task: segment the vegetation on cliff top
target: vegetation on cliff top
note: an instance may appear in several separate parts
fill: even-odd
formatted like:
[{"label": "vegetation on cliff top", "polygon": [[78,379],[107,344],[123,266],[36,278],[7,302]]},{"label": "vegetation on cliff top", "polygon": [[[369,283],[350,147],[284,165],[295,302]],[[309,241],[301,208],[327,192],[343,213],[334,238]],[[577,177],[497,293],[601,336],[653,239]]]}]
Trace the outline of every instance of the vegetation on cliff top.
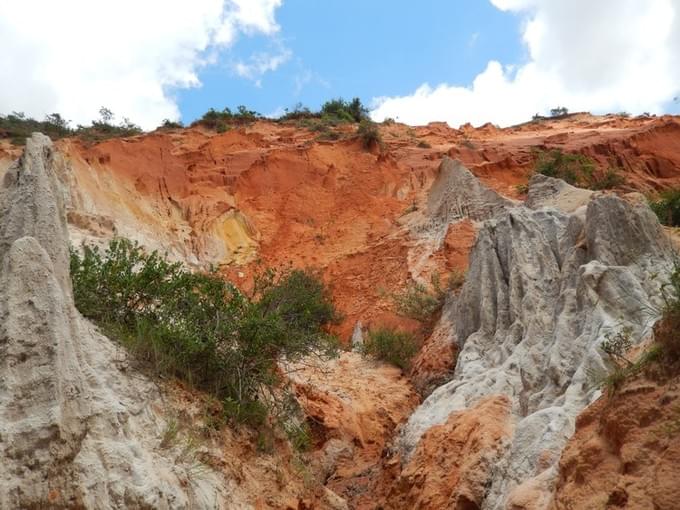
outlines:
[{"label": "vegetation on cliff top", "polygon": [[[141,128],[125,117],[118,123],[114,122],[115,116],[110,109],[103,107],[99,110],[100,117],[88,126],[79,125],[73,128],[71,122],[57,113],[47,115],[44,120],[40,121],[27,116],[21,112],[13,112],[7,115],[0,115],[0,138],[9,138],[14,145],[23,145],[26,138],[36,131],[42,132],[54,140],[66,137],[76,137],[91,141],[100,141],[110,138],[132,136],[143,132]],[[313,111],[301,104],[296,105],[292,110],[285,110],[285,114],[274,121],[281,122],[295,121],[300,127],[320,132],[320,139],[332,140],[340,138],[339,133],[332,131],[334,127],[344,124],[359,123],[361,130],[358,134],[365,144],[371,145],[380,141],[377,127],[369,118],[369,109],[356,97],[349,101],[339,98],[326,101],[318,111]],[[234,110],[227,107],[221,110],[211,108],[190,126],[200,126],[221,133],[235,127],[246,125],[264,118],[261,114],[241,104]],[[158,129],[177,129],[183,127],[182,123],[165,119]]]},{"label": "vegetation on cliff top", "polygon": [[347,101],[341,98],[332,99],[324,103],[319,111],[313,111],[299,103],[291,110],[286,109],[284,114],[278,119],[283,122],[316,119],[321,120],[325,123],[329,124],[350,123],[358,123],[368,118],[369,109],[363,105],[359,97],[355,97],[351,101]]},{"label": "vegetation on cliff top", "polygon": [[78,137],[90,141],[98,141],[110,138],[132,136],[142,133],[142,129],[125,117],[120,123],[114,123],[114,114],[107,107],[102,107],[99,112],[101,117],[97,120],[93,120],[90,126],[79,125],[75,128],[70,127],[70,122],[58,113],[47,114],[42,122],[26,116],[23,112],[13,112],[8,115],[0,115],[0,138],[9,138],[14,145],[23,145],[26,138],[30,137],[33,132],[42,132],[54,140],[69,136]]}]

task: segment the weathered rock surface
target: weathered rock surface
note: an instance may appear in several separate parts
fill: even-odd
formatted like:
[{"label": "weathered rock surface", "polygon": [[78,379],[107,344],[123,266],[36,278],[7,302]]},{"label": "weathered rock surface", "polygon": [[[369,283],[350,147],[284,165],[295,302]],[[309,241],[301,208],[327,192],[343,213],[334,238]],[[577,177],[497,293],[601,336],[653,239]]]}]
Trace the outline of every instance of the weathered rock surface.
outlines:
[{"label": "weathered rock surface", "polygon": [[36,133],[28,140],[24,154],[5,174],[0,196],[0,508],[240,508],[248,506],[220,475],[208,470],[196,478],[159,446],[165,423],[158,411],[162,406],[157,389],[149,381],[126,370],[125,356],[78,314],[74,306],[69,274],[68,238],[62,191],[52,169],[53,152],[50,139]]},{"label": "weathered rock surface", "polygon": [[347,500],[349,508],[374,508],[375,498],[369,487],[370,478],[377,472],[383,451],[396,426],[405,420],[418,403],[418,396],[400,369],[368,359],[355,352],[347,352],[319,367],[308,363],[298,368],[291,375],[297,397],[307,416],[312,429],[315,449],[309,460],[313,471],[326,486]]},{"label": "weathered rock surface", "polygon": [[429,220],[427,224],[419,229],[434,232],[439,243],[441,243],[450,223],[468,218],[474,221],[482,221],[492,217],[505,208],[512,206],[515,202],[503,197],[493,190],[484,185],[459,161],[445,156],[439,168],[437,176],[428,193],[426,215]]},{"label": "weathered rock surface", "polygon": [[667,380],[656,381],[642,376],[628,382],[614,396],[604,396],[585,410],[577,419],[575,435],[569,440],[560,460],[555,498],[551,508],[555,510],[618,508],[646,510],[680,510],[679,486],[680,474],[680,394],[677,375]]},{"label": "weathered rock surface", "polygon": [[541,207],[552,207],[567,213],[570,213],[587,204],[593,194],[592,191],[575,187],[562,180],[536,173],[531,177],[527,198],[525,205],[532,209],[537,209]]},{"label": "weathered rock surface", "polygon": [[382,484],[388,487],[384,507],[392,509],[449,509],[464,510],[478,508],[484,498],[489,473],[499,459],[512,432],[510,420],[510,400],[505,396],[492,396],[481,400],[473,409],[452,413],[444,423],[431,427],[424,435],[417,449],[405,467],[394,480]]},{"label": "weathered rock surface", "polygon": [[[480,507],[491,509],[546,508],[552,496],[558,459],[567,439],[573,434],[576,415],[599,395],[596,380],[605,370],[605,361],[599,345],[607,332],[629,327],[634,341],[641,341],[651,330],[660,282],[671,263],[671,248],[656,218],[646,205],[611,195],[574,193],[573,188],[542,178],[533,180],[529,194],[536,209],[523,206],[504,209],[482,227],[472,252],[466,282],[458,299],[453,322],[460,351],[453,379],[433,392],[412,415],[397,441],[403,458],[407,461],[420,455],[423,435],[433,426],[446,423],[452,413],[470,412],[481,400],[493,395],[509,397],[512,410],[509,420],[514,432],[498,461],[486,474],[489,486]],[[583,202],[590,198],[583,207],[573,202],[576,195]]]}]

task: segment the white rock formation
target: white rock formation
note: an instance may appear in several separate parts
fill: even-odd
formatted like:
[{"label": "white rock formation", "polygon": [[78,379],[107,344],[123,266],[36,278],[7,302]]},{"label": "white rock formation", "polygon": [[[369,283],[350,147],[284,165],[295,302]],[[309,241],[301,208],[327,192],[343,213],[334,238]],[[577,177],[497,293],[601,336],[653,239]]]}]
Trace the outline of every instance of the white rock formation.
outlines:
[{"label": "white rock formation", "polygon": [[352,350],[358,352],[362,350],[364,345],[363,330],[362,321],[357,321],[353,330],[351,338],[351,342]]},{"label": "white rock formation", "polygon": [[646,204],[579,190],[549,177],[537,176],[530,183],[529,206],[507,207],[482,226],[470,257],[470,267],[454,313],[455,330],[450,337],[457,340],[460,350],[453,380],[435,390],[411,416],[397,442],[406,459],[413,451],[423,433],[433,425],[445,422],[451,412],[468,409],[487,395],[506,394],[512,399],[515,431],[500,462],[493,471],[483,509],[513,508],[513,490],[523,484],[541,495],[531,508],[543,508],[549,500],[559,454],[574,429],[574,421],[579,412],[599,394],[597,379],[606,373],[606,358],[599,347],[606,333],[629,327],[636,343],[649,334],[658,310],[659,287],[671,265],[671,247],[658,222]]},{"label": "white rock formation", "polygon": [[457,160],[453,160],[445,156],[440,166],[438,175],[428,193],[427,208],[427,215],[433,226],[438,227],[441,237],[445,236],[448,225],[452,222],[466,218],[476,221],[482,221],[490,218],[505,208],[513,206],[514,202],[500,195],[493,190],[485,186],[466,168]]},{"label": "white rock formation", "polygon": [[434,253],[440,250],[451,224],[467,219],[477,223],[488,219],[500,211],[517,203],[502,196],[484,185],[466,168],[458,161],[445,156],[438,169],[438,173],[421,208],[406,216],[404,222],[409,230],[414,241],[413,246],[409,249],[408,266],[411,276],[417,281],[427,285],[427,280],[422,280],[420,276],[427,268]]},{"label": "white rock formation", "polygon": [[178,509],[199,508],[243,508],[247,506],[221,475],[206,469],[197,477],[192,477],[185,467],[159,446],[166,423],[160,414],[163,406],[158,391],[151,382],[127,369],[124,354],[79,315],[74,306],[69,273],[68,235],[61,190],[52,168],[52,145],[47,137],[35,133],[28,141],[23,157],[5,173],[0,193],[0,508],[86,508],[90,509],[129,508]]}]

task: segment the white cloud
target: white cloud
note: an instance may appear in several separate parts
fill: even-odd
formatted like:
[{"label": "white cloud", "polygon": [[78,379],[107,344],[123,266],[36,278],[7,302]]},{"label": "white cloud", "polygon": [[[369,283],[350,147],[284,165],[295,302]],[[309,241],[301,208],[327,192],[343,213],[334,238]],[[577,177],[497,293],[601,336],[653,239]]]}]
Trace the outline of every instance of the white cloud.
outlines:
[{"label": "white cloud", "polygon": [[372,117],[378,121],[390,116],[407,123],[421,124],[436,120],[444,120],[455,126],[468,122],[478,125],[488,121],[504,126],[528,120],[534,113],[545,113],[552,107],[563,105],[574,111],[613,112],[661,112],[664,103],[672,99],[680,87],[680,0],[490,0],[497,8],[525,15],[522,36],[529,53],[528,62],[517,67],[504,66],[492,60],[469,87],[442,84],[435,87],[424,84],[409,96],[376,98]]},{"label": "white cloud", "polygon": [[0,85],[0,112],[21,111],[38,118],[48,113],[58,112],[77,123],[87,123],[96,117],[100,106],[105,105],[121,117],[126,116],[146,128],[153,128],[164,118],[177,119],[179,113],[173,94],[175,89],[199,86],[198,70],[216,57],[214,52],[232,45],[239,33],[261,33],[270,35],[279,31],[273,15],[283,0],[142,0],[96,1],[92,0],[30,1],[0,0]]},{"label": "white cloud", "polygon": [[294,77],[293,84],[294,82],[294,90],[293,92],[295,96],[299,96],[306,87],[312,84],[328,89],[330,87],[330,83],[317,73],[307,68],[299,60],[298,64],[300,68],[299,72]]},{"label": "white cloud", "polygon": [[257,86],[261,86],[260,80],[263,75],[268,72],[274,71],[289,60],[292,55],[291,50],[281,47],[277,53],[260,52],[252,55],[247,62],[242,61],[238,61],[233,65],[234,71],[238,76],[254,81]]}]

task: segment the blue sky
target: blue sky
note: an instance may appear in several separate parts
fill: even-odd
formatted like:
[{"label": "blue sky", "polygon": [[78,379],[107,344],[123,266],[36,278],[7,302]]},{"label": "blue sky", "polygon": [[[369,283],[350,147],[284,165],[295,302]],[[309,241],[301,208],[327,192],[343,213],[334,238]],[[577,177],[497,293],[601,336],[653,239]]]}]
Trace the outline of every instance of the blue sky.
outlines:
[{"label": "blue sky", "polygon": [[[332,97],[359,97],[368,105],[374,97],[409,94],[424,82],[466,85],[485,68],[489,60],[517,63],[524,61],[525,50],[520,42],[520,19],[516,15],[498,10],[488,2],[479,0],[430,0],[423,2],[400,0],[288,0],[277,10],[276,18],[281,30],[273,37],[258,35],[242,35],[232,47],[221,52],[218,64],[203,69],[199,74],[203,87],[181,90],[177,96],[183,122],[190,122],[212,107],[219,109],[244,104],[261,113],[268,114],[300,102],[313,108]],[[238,76],[233,69],[233,62],[259,53],[279,54],[286,49],[291,53],[289,59],[273,72],[264,73],[259,82]]]},{"label": "blue sky", "polygon": [[390,117],[413,125],[442,120],[455,127],[468,121],[477,126],[489,121],[504,127],[528,120],[535,113],[547,114],[552,107],[565,106],[571,111],[649,113],[679,112],[680,104],[672,99],[680,94],[680,0],[392,0],[116,0],[70,0],[66,2],[39,0],[41,16],[35,17],[35,2],[0,1],[0,40],[7,43],[0,54],[0,114],[19,110],[37,118],[56,111],[74,123],[88,124],[103,105],[115,112],[117,121],[126,116],[146,129],[153,129],[165,119],[191,121],[212,107],[219,109],[243,104],[267,116],[300,102],[314,109],[329,98],[357,96],[372,107],[371,116],[377,121]]}]

